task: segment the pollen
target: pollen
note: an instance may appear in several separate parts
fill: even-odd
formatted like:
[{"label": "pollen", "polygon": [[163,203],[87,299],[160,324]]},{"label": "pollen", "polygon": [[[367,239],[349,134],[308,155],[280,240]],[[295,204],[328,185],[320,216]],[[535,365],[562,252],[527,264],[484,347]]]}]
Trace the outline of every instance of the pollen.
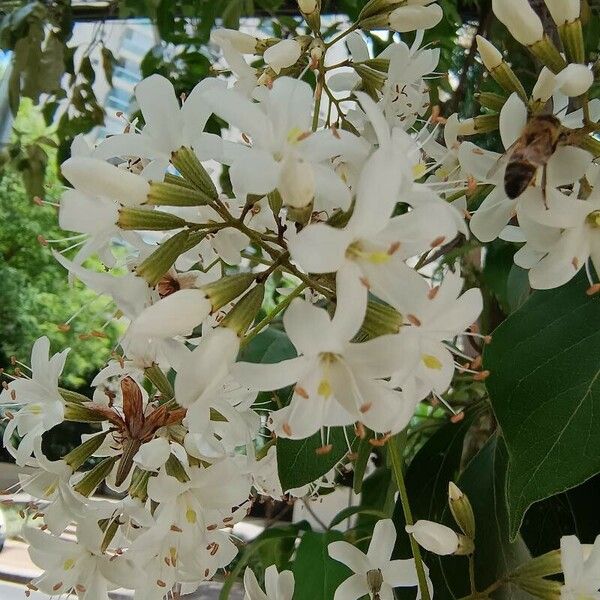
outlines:
[{"label": "pollen", "polygon": [[441,370],[443,365],[440,360],[436,356],[425,354],[421,356],[423,362],[427,368],[437,370]]},{"label": "pollen", "polygon": [[332,395],[332,387],[328,379],[322,379],[318,387],[317,391],[319,395],[327,399]]}]

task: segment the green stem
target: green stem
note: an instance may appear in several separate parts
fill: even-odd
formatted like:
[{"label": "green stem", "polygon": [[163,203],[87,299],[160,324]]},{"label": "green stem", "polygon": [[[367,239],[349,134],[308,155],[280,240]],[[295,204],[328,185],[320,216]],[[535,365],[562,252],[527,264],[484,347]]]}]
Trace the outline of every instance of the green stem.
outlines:
[{"label": "green stem", "polygon": [[299,286],[292,292],[280,303],[261,321],[243,338],[240,344],[241,348],[245,346],[268,325],[273,321],[275,317],[279,314],[290,304],[292,300],[300,295],[306,288],[306,283]]},{"label": "green stem", "polygon": [[[391,463],[398,490],[406,524],[413,525],[414,523],[403,473],[403,461],[397,443],[397,435],[389,440],[387,445]],[[421,596],[422,600],[431,600],[427,584],[427,580],[419,546],[414,539],[412,535],[409,536],[412,552],[414,557]]]},{"label": "green stem", "polygon": [[359,28],[359,24],[358,23],[354,23],[351,27],[341,33],[336,37],[329,42],[326,43],[326,48],[329,48],[352,32]]},{"label": "green stem", "polygon": [[471,594],[476,594],[477,592],[476,588],[475,573],[475,566],[473,553],[468,556],[469,566],[469,575],[471,591]]}]

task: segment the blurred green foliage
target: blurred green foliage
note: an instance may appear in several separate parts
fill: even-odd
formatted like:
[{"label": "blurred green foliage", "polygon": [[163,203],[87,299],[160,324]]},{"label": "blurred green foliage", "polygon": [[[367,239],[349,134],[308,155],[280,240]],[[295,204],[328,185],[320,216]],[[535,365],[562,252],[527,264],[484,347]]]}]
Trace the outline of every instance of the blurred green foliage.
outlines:
[{"label": "blurred green foliage", "polygon": [[[65,234],[58,226],[56,208],[48,204],[40,206],[29,198],[18,172],[12,168],[5,171],[0,182],[0,280],[0,366],[10,369],[10,357],[14,356],[24,363],[28,363],[31,346],[38,337],[45,335],[49,337],[53,352],[68,347],[72,348],[64,372],[64,385],[73,388],[80,388],[88,383],[94,373],[108,358],[116,340],[116,328],[111,324],[104,330],[106,337],[90,334],[100,328],[110,315],[110,307],[101,299],[96,300],[96,294],[79,284],[69,285],[66,272],[53,258],[49,248],[38,241],[38,236],[48,239],[64,238]],[[16,132],[24,147],[48,132],[43,117],[29,102],[23,102],[15,126]],[[49,147],[47,157],[51,166],[40,171],[45,177],[45,200],[56,203],[62,188],[53,165],[53,155],[56,151]],[[73,321],[69,330],[58,328],[83,306],[87,306]],[[59,247],[67,248],[68,242]]]}]

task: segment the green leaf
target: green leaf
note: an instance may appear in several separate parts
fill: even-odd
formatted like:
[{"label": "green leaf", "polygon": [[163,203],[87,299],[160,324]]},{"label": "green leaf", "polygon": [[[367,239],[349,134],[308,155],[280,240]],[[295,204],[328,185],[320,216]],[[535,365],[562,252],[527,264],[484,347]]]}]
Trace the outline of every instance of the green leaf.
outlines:
[{"label": "green leaf", "polygon": [[[278,437],[276,442],[278,465],[278,475],[284,491],[292,489],[306,485],[318,479],[335,467],[339,461],[343,459],[348,451],[348,445],[343,427],[332,427],[329,431],[329,443],[333,448],[326,454],[318,454],[317,450],[323,446],[320,431],[310,437],[302,440],[295,440]],[[349,428],[349,437],[352,446],[357,442],[353,431]]]},{"label": "green leaf", "polygon": [[292,568],[295,580],[295,590],[294,597],[313,600],[331,600],[334,596],[336,588],[348,577],[352,572],[343,564],[330,558],[327,548],[330,543],[344,539],[342,533],[335,531],[329,531],[322,533],[307,531],[302,536]]},{"label": "green leaf", "polygon": [[377,520],[389,518],[389,515],[382,511],[374,509],[365,508],[361,506],[351,506],[343,509],[332,519],[328,528],[332,528],[353,516],[359,514],[376,517]]},{"label": "green leaf", "polygon": [[494,410],[503,432],[510,457],[507,486],[511,538],[517,535],[526,510],[535,502],[571,488],[600,472],[600,438],[596,433],[600,427],[600,299],[586,296],[587,280],[582,276],[557,290],[537,292],[516,312],[497,329],[484,355],[484,366],[491,371],[487,384]]},{"label": "green leaf", "polygon": [[244,348],[240,352],[239,360],[242,361],[256,363],[275,363],[292,358],[296,357],[297,354],[293,345],[285,333],[281,330],[274,327],[269,327],[257,336]]}]

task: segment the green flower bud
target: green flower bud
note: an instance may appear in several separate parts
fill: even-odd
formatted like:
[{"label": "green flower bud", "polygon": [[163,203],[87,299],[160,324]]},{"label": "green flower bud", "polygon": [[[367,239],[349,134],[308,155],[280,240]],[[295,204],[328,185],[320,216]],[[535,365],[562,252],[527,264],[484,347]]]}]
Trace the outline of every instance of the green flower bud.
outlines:
[{"label": "green flower bud", "polygon": [[527,580],[558,574],[562,572],[561,557],[560,550],[555,550],[534,558],[520,566],[511,574],[511,578],[518,580],[522,579]]},{"label": "green flower bud", "polygon": [[104,441],[109,431],[107,430],[90,438],[64,456],[63,460],[75,471],[81,467],[100,447]]},{"label": "green flower bud", "polygon": [[560,582],[543,579],[536,579],[522,580],[520,579],[513,582],[519,587],[533,596],[542,600],[559,600],[561,597],[561,591],[562,585]]},{"label": "green flower bud", "polygon": [[528,47],[529,50],[546,66],[556,74],[566,67],[566,62],[554,44],[549,36],[546,33],[543,38]]},{"label": "green flower bud", "polygon": [[151,286],[155,286],[185,250],[189,235],[189,230],[183,230],[161,243],[156,250],[141,263],[136,269],[136,274],[146,280]]},{"label": "green flower bud", "polygon": [[174,454],[171,454],[165,464],[166,472],[171,476],[175,477],[180,482],[184,483],[190,480],[190,479],[182,463],[176,458]]},{"label": "green flower bud", "polygon": [[186,221],[180,217],[165,212],[141,208],[123,207],[119,210],[119,217],[117,223],[118,227],[125,230],[165,231],[182,228],[186,225]]},{"label": "green flower bud", "polygon": [[212,283],[206,285],[201,288],[205,293],[208,300],[210,301],[213,311],[217,310],[234,300],[238,297],[251,286],[255,279],[255,275],[250,273],[242,273],[234,275],[226,276]]},{"label": "green flower bud", "polygon": [[92,401],[89,398],[81,394],[63,388],[59,388],[59,392],[64,401],[79,404]]},{"label": "green flower bud", "polygon": [[363,323],[359,335],[363,334],[366,339],[372,339],[382,335],[398,333],[402,326],[402,316],[397,310],[386,304],[372,300],[368,300],[367,309]]},{"label": "green flower bud", "polygon": [[69,421],[87,423],[99,423],[107,420],[105,415],[86,405],[92,403],[72,402],[66,402],[64,412],[64,420]]},{"label": "green flower bud", "polygon": [[147,487],[151,472],[143,470],[138,467],[135,467],[132,475],[131,482],[128,491],[129,496],[136,498],[144,502],[146,501],[148,496],[147,491]]},{"label": "green flower bud", "polygon": [[449,482],[448,499],[450,509],[455,521],[466,536],[472,540],[475,538],[475,520],[472,507],[468,498],[453,482]]},{"label": "green flower bud", "polygon": [[254,320],[262,305],[265,289],[263,284],[258,284],[239,300],[232,310],[228,313],[222,321],[221,326],[227,327],[235,331],[239,336],[243,335]]},{"label": "green flower bud", "polygon": [[162,401],[168,401],[174,397],[174,391],[171,384],[162,370],[157,364],[153,364],[151,367],[147,367],[144,371],[145,375],[158,390],[162,396]]},{"label": "green flower bud", "polygon": [[582,23],[580,19],[575,20],[575,21],[561,25],[559,29],[560,38],[563,43],[569,62],[584,64],[585,62],[585,46],[583,34]]},{"label": "green flower bud", "polygon": [[219,196],[217,190],[209,175],[194,152],[189,148],[183,147],[172,154],[171,161],[177,170],[181,173],[182,177],[194,186],[198,190],[202,192],[210,199],[215,199]]},{"label": "green flower bud", "polygon": [[86,497],[90,496],[95,489],[103,482],[110,473],[115,464],[118,459],[119,458],[115,456],[106,458],[99,463],[92,469],[86,473],[82,479],[73,487],[75,491]]},{"label": "green flower bud", "polygon": [[150,191],[146,204],[154,206],[200,206],[208,204],[213,199],[202,191],[186,187],[178,184],[167,182],[156,182],[150,184]]},{"label": "green flower bud", "polygon": [[488,92],[484,92],[475,95],[476,99],[479,104],[483,107],[493,111],[500,112],[507,100],[507,98],[498,94]]}]

